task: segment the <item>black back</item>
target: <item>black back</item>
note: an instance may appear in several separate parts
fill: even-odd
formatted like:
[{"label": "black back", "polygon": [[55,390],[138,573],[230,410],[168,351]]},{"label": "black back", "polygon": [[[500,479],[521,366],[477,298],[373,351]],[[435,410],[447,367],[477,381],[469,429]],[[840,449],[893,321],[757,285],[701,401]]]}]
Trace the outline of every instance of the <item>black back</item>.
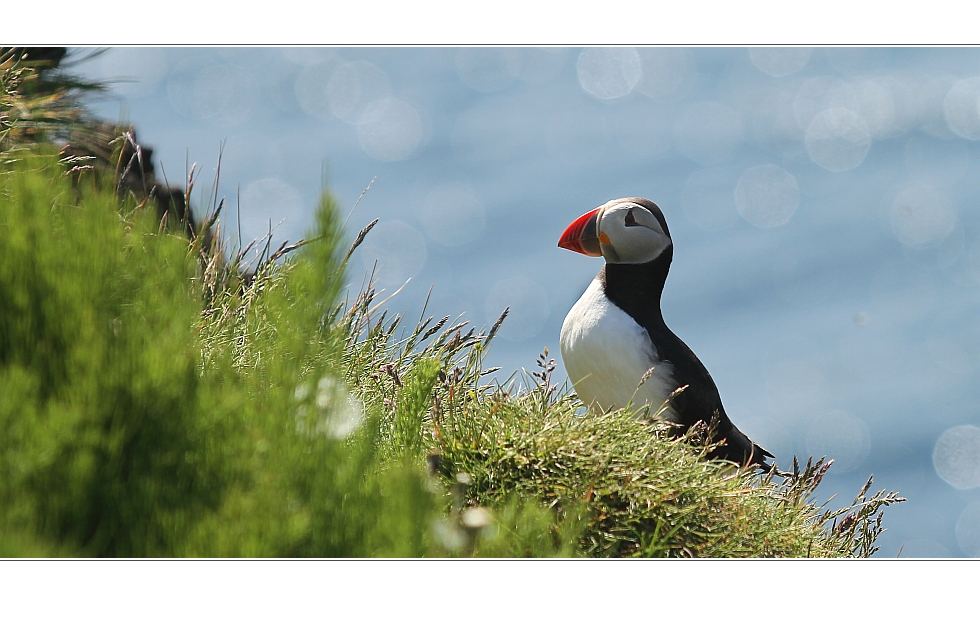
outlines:
[{"label": "black back", "polygon": [[[673,369],[673,378],[678,387],[689,386],[670,402],[680,421],[679,432],[685,432],[698,422],[714,427],[716,440],[724,439],[725,443],[714,450],[712,457],[727,459],[740,463],[751,461],[766,467],[764,459],[773,455],[754,443],[734,426],[724,410],[718,390],[709,373],[691,349],[666,326],[661,312],[661,298],[674,249],[671,243],[655,260],[642,264],[607,263],[597,276],[608,299],[628,314],[646,330],[658,354],[658,360],[671,362]],[[665,221],[659,207],[646,199],[628,198],[650,210],[659,221],[665,233],[669,237]]]}]

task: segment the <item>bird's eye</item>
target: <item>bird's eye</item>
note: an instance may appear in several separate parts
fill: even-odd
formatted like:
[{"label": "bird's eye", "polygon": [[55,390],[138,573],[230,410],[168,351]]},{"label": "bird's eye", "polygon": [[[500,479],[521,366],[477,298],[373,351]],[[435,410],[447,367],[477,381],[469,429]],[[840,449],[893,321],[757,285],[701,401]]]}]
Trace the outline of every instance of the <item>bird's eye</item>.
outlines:
[{"label": "bird's eye", "polygon": [[625,226],[629,227],[634,226],[639,226],[635,219],[633,215],[633,210],[629,209],[625,218]]}]

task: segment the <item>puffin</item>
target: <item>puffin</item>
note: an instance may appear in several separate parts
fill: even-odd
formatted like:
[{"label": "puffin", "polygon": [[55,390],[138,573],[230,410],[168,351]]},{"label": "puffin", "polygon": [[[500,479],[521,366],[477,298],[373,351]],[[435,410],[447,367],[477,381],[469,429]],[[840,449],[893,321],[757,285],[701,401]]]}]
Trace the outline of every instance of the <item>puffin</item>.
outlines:
[{"label": "puffin", "polygon": [[661,298],[673,254],[673,245],[663,213],[653,201],[637,197],[614,199],[574,220],[561,235],[558,247],[605,260],[604,266],[566,316],[560,334],[560,350],[567,373],[580,400],[597,412],[648,405],[653,412],[665,408],[660,417],[671,425],[671,435],[680,436],[698,423],[711,426],[716,445],[708,458],[729,460],[744,466],[757,465],[767,471],[773,455],[747,437],[730,420],[709,372],[689,347],[666,326],[661,309]]}]

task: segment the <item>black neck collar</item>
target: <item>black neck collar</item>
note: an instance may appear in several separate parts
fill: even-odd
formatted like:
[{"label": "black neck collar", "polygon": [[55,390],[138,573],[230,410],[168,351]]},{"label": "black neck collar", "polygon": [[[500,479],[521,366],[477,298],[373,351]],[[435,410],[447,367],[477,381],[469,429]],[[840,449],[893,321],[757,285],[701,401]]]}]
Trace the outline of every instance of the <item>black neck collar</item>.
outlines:
[{"label": "black neck collar", "polygon": [[597,277],[603,285],[606,296],[616,305],[627,313],[642,326],[647,327],[664,325],[661,309],[661,298],[672,257],[673,248],[671,243],[655,260],[640,264],[607,263]]}]

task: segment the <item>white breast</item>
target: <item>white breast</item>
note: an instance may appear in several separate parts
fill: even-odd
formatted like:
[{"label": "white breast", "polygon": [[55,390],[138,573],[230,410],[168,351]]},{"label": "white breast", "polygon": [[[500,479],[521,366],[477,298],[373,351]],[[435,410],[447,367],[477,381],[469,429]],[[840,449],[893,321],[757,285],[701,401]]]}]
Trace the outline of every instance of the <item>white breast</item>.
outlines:
[{"label": "white breast", "polygon": [[[646,330],[621,309],[608,300],[599,281],[595,279],[565,317],[561,332],[560,344],[563,361],[571,381],[580,399],[599,412],[622,408],[631,402],[636,409],[648,403],[655,412],[676,386],[671,377],[673,369],[671,363],[658,361],[658,356]],[[655,371],[641,387],[637,389],[643,376],[653,366]]]}]

